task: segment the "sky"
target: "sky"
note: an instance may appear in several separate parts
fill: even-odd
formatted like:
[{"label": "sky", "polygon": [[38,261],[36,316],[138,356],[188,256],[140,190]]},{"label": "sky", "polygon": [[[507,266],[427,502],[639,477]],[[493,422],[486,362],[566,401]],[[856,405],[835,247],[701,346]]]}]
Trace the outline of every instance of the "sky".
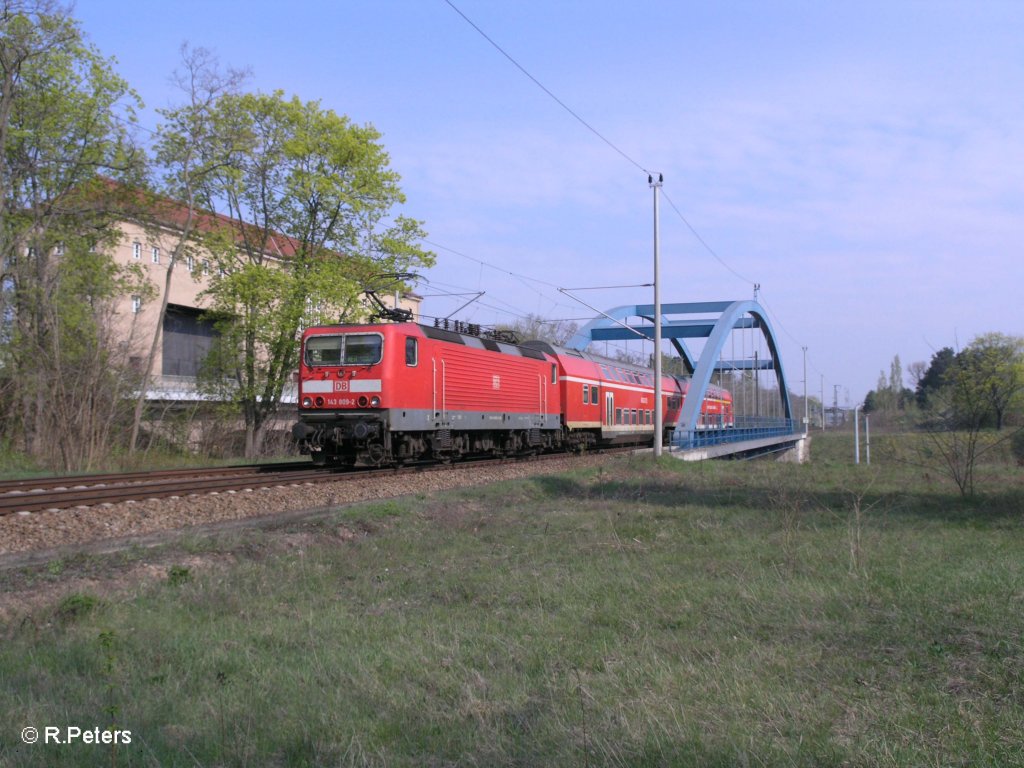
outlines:
[{"label": "sky", "polygon": [[[660,225],[662,302],[752,299],[755,285],[772,322],[791,391],[803,391],[803,347],[807,347],[808,393],[857,405],[899,354],[904,371],[946,346],[961,348],[986,331],[1024,336],[1024,2],[891,0],[858,2],[649,0],[641,3],[570,0],[413,0],[178,1],[174,3],[79,0],[73,12],[88,37],[146,102],[140,124],[155,129],[159,110],[183,100],[171,81],[184,42],[213,50],[225,66],[252,68],[249,90],[280,90],[377,128],[408,199],[401,213],[423,221],[436,262],[419,285],[425,315],[447,316],[469,299],[451,293],[486,293],[453,317],[481,324],[508,323],[526,314],[585,322],[596,313],[559,290],[649,284],[653,273],[653,195],[646,172],[663,174]],[[598,309],[652,302],[650,287],[614,287],[573,293]],[[509,56],[504,55],[463,17],[467,17]]]}]

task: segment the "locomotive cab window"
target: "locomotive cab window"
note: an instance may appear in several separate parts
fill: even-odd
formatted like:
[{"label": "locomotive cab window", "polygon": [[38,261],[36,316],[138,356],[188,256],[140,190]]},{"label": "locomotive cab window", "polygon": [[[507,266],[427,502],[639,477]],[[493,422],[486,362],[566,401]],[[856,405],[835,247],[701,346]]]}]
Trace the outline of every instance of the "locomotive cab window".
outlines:
[{"label": "locomotive cab window", "polygon": [[310,366],[372,365],[381,361],[383,339],[380,334],[346,334],[335,336],[311,336],[306,339],[305,363]]},{"label": "locomotive cab window", "polygon": [[418,341],[416,338],[408,337],[405,343],[405,361],[406,365],[412,367],[418,365]]}]

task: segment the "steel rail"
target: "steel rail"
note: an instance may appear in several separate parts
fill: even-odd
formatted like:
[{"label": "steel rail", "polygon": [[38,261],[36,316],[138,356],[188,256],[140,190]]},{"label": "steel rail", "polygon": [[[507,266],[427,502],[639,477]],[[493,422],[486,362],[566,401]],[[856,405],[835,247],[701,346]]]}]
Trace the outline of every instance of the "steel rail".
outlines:
[{"label": "steel rail", "polygon": [[[383,477],[493,465],[510,459],[539,461],[563,459],[573,455],[562,453],[513,457],[475,459],[446,463],[423,463],[396,468],[368,469],[308,468],[290,471],[256,473],[207,477],[160,477],[149,482],[133,481],[128,483],[10,493],[0,495],[0,516],[22,513],[67,509],[125,502],[252,490],[261,488],[309,485],[330,482],[344,482],[371,477]],[[634,449],[603,449],[601,453],[625,452]]]},{"label": "steel rail", "polygon": [[61,476],[46,476],[13,480],[0,480],[0,495],[10,493],[25,492],[42,489],[81,488],[105,485],[145,482],[164,477],[259,474],[308,467],[308,462],[297,461],[271,464],[237,465],[230,465],[219,467],[202,467],[116,473],[92,474]]}]

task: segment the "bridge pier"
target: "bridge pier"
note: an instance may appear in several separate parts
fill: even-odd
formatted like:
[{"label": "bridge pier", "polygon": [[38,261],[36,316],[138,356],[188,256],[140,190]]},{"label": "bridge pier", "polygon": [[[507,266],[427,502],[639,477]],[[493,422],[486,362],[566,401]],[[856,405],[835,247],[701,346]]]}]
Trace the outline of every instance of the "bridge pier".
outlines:
[{"label": "bridge pier", "polygon": [[802,464],[806,462],[810,459],[810,452],[811,438],[810,434],[806,434],[795,442],[792,447],[780,453],[776,461]]},{"label": "bridge pier", "polygon": [[779,462],[805,463],[810,458],[810,436],[801,434],[795,435],[787,435],[732,442],[724,442],[694,447],[671,447],[668,455],[683,461],[698,461],[723,457],[746,458],[771,455]]}]

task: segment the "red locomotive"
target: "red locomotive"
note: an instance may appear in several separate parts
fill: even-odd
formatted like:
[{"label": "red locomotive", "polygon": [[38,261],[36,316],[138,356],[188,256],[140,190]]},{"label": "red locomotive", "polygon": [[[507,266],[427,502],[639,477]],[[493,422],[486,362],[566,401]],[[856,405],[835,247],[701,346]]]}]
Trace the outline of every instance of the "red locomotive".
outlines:
[{"label": "red locomotive", "polygon": [[[527,452],[580,449],[598,445],[651,443],[654,429],[654,372],[577,350],[560,348],[538,341],[515,344],[469,332],[477,328],[459,323],[455,330],[404,322],[389,324],[323,326],[309,328],[304,332],[299,373],[299,421],[292,430],[300,448],[320,464],[394,464],[423,458],[446,459],[475,454],[509,455]],[[710,387],[702,406],[701,427],[732,426],[732,396],[725,390]],[[676,425],[689,381],[664,375],[662,384],[665,433],[669,434]]]}]

